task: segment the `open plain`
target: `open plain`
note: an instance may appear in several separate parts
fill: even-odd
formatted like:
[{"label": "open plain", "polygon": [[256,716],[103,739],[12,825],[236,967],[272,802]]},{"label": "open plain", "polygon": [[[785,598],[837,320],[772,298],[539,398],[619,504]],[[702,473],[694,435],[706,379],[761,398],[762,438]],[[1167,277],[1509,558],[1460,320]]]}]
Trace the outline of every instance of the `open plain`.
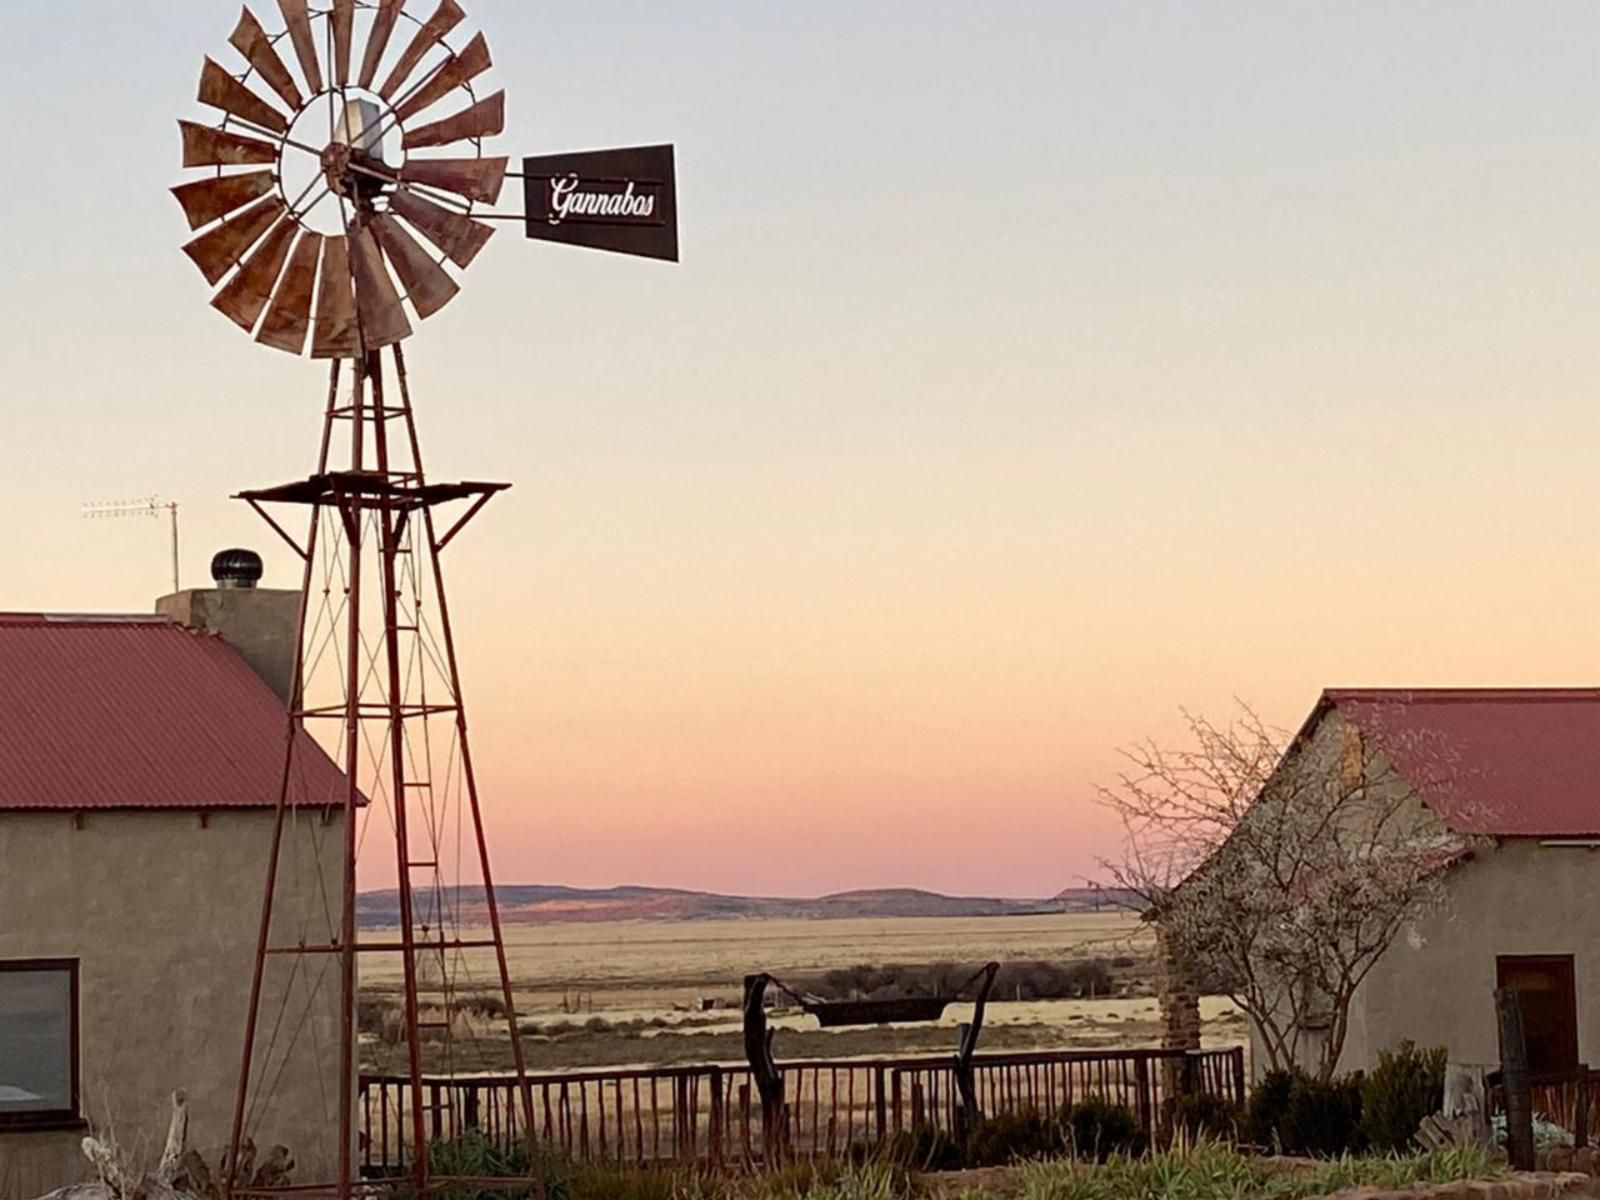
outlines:
[{"label": "open plain", "polygon": [[[951,963],[958,978],[992,958],[1003,963],[1106,964],[1111,979],[1104,993],[1062,998],[1023,998],[996,993],[990,1003],[983,1046],[990,1049],[1056,1048],[1155,1045],[1160,1037],[1150,934],[1135,915],[1122,912],[955,918],[779,919],[508,925],[504,935],[530,1069],[732,1061],[742,1057],[738,1003],[745,974],[764,971],[806,993],[825,983],[829,973],[865,965],[918,968]],[[826,1058],[949,1050],[957,1024],[971,1018],[970,1002],[951,1003],[939,1024],[825,1030],[781,994],[772,1015],[780,1057]],[[401,983],[396,963],[374,955],[361,982],[371,1016],[364,1045],[369,1067],[392,1067],[395,1048],[383,1042],[382,1012],[394,1008]],[[464,1003],[453,1017],[482,1069],[507,1066],[510,1053],[491,999],[485,1011]],[[459,951],[447,963],[457,997],[492,992],[495,972],[490,951]],[[1237,1044],[1244,1029],[1232,1005],[1217,997],[1203,1004],[1207,1044]],[[426,995],[439,995],[437,977],[425,980]],[[366,937],[393,936],[375,928]],[[462,930],[465,941],[483,931]]]}]

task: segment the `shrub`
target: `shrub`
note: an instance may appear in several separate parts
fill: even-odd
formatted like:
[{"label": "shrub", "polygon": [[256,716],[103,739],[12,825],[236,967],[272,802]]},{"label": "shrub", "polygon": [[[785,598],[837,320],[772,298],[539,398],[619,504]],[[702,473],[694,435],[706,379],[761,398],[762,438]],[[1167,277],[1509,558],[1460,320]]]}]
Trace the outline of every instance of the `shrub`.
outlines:
[{"label": "shrub", "polygon": [[[888,1140],[882,1152],[882,1158],[893,1165],[920,1172],[932,1172],[959,1169],[965,1165],[965,1154],[962,1146],[942,1130],[930,1125],[922,1125],[895,1134]],[[868,1162],[876,1155],[865,1147],[862,1162]]]},{"label": "shrub", "polygon": [[1181,1096],[1174,1112],[1174,1125],[1192,1142],[1203,1138],[1230,1143],[1239,1140],[1244,1118],[1238,1105],[1222,1097],[1205,1093]]},{"label": "shrub", "polygon": [[[951,995],[963,990],[968,996],[973,978],[973,967],[949,963],[918,964],[859,965],[832,969],[808,981],[812,990],[829,999],[884,999],[917,996]],[[1096,958],[1056,962],[1038,960],[1002,963],[994,984],[993,995],[996,999],[1035,1000],[1115,995],[1118,989],[1117,973],[1138,965],[1135,959],[1125,956],[1114,959]]]},{"label": "shrub", "polygon": [[1373,1150],[1385,1153],[1397,1153],[1409,1150],[1422,1120],[1442,1107],[1447,1051],[1443,1046],[1421,1051],[1408,1039],[1393,1051],[1382,1051],[1377,1066],[1362,1084],[1362,1129]]},{"label": "shrub", "polygon": [[1346,1158],[1317,1164],[1314,1168],[1286,1171],[1267,1160],[1244,1155],[1212,1143],[1201,1142],[1189,1148],[1143,1158],[1115,1158],[1103,1166],[1063,1160],[1028,1162],[1018,1170],[1020,1193],[1031,1200],[1120,1200],[1124,1198],[1165,1198],[1169,1200],[1233,1200],[1247,1196],[1273,1200],[1302,1200],[1360,1187],[1393,1193],[1417,1183],[1442,1183],[1465,1179],[1504,1176],[1504,1167],[1487,1151],[1474,1147],[1425,1156]]},{"label": "shrub", "polygon": [[1361,1078],[1355,1075],[1324,1082],[1301,1076],[1295,1079],[1280,1131],[1282,1149],[1288,1153],[1330,1158],[1363,1151]]},{"label": "shrub", "polygon": [[1263,1075],[1250,1094],[1245,1111],[1245,1131],[1248,1138],[1255,1144],[1274,1150],[1282,1150],[1282,1130],[1296,1078],[1293,1073],[1283,1070],[1272,1070]]},{"label": "shrub", "polygon": [[967,1166],[978,1167],[1002,1165],[1018,1160],[1058,1155],[1066,1148],[1062,1126],[1032,1108],[1017,1112],[1000,1114],[979,1121],[967,1137],[964,1158]]},{"label": "shrub", "polygon": [[388,998],[376,996],[359,996],[356,1004],[357,1027],[360,1032],[376,1035],[382,1035],[386,1017],[394,1011],[394,1005]]},{"label": "shrub", "polygon": [[1063,1113],[1060,1122],[1067,1138],[1067,1145],[1075,1156],[1103,1162],[1114,1154],[1140,1154],[1144,1148],[1144,1138],[1135,1115],[1124,1107],[1102,1099],[1093,1099],[1069,1106]]},{"label": "shrub", "polygon": [[487,1020],[503,1020],[507,1017],[508,1011],[503,997],[485,993],[455,998],[451,1004],[451,1012],[459,1012],[477,1016]]}]

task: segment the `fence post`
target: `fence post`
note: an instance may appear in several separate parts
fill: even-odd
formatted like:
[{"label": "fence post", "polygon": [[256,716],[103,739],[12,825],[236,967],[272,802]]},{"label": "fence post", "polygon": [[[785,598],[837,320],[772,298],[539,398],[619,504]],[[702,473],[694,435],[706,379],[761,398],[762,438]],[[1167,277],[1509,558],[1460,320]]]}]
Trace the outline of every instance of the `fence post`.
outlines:
[{"label": "fence post", "polygon": [[724,1081],[721,1069],[713,1065],[709,1071],[710,1081],[711,1112],[709,1122],[709,1161],[713,1170],[720,1170],[723,1163],[724,1089]]},{"label": "fence post", "polygon": [[1243,1047],[1234,1047],[1229,1051],[1231,1068],[1231,1080],[1233,1088],[1233,1101],[1242,1109],[1247,1102],[1245,1071],[1245,1059]]},{"label": "fence post", "polygon": [[886,1139],[888,1130],[888,1115],[887,1098],[885,1094],[886,1069],[880,1064],[874,1070],[875,1118],[877,1139],[880,1144]]},{"label": "fence post", "polygon": [[1586,1064],[1580,1064],[1578,1071],[1573,1123],[1574,1149],[1587,1149],[1589,1140],[1590,1101],[1589,1086],[1590,1073]]},{"label": "fence post", "polygon": [[1196,1053],[1192,1051],[1185,1051],[1183,1056],[1181,1076],[1181,1093],[1183,1097],[1191,1097],[1197,1094],[1199,1090],[1198,1075],[1198,1059]]},{"label": "fence post", "polygon": [[1519,996],[1514,988],[1498,988],[1495,993],[1502,1059],[1502,1082],[1507,1120],[1507,1148],[1510,1165],[1514,1170],[1529,1171],[1534,1170],[1536,1157],[1533,1136],[1531,1101],[1523,1023]]},{"label": "fence post", "polygon": [[1154,1127],[1150,1065],[1148,1059],[1141,1055],[1135,1058],[1135,1082],[1137,1097],[1137,1114],[1141,1130],[1147,1140],[1154,1140]]}]

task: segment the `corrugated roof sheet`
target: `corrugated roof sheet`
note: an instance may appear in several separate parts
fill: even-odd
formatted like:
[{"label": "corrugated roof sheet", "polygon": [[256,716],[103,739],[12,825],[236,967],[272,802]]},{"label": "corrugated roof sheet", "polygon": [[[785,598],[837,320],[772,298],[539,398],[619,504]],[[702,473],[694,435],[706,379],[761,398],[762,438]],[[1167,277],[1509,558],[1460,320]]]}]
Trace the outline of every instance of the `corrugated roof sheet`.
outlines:
[{"label": "corrugated roof sheet", "polygon": [[[210,809],[275,806],[280,795],[286,720],[281,700],[225,642],[161,618],[34,615],[0,615],[0,809],[90,810],[139,808]],[[296,749],[296,803],[341,803],[344,795],[343,775],[310,736],[302,733]]]},{"label": "corrugated roof sheet", "polygon": [[1457,832],[1495,836],[1600,837],[1600,689],[1532,688],[1524,689],[1329,689],[1318,710],[1331,707],[1352,721],[1368,739],[1383,748],[1395,769],[1417,787],[1423,801]]}]

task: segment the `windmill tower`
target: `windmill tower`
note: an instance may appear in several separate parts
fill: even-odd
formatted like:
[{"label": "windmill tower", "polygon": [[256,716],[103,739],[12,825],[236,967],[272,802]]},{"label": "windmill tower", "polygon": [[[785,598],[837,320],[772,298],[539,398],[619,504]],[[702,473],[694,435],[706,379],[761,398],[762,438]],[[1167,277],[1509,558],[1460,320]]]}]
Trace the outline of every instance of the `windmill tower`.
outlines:
[{"label": "windmill tower", "polygon": [[[424,1078],[487,1065],[474,1059],[509,1048],[521,1105],[504,1119],[529,1141],[540,1132],[526,1074],[468,731],[443,569],[443,551],[505,483],[432,481],[426,474],[402,343],[461,290],[457,278],[496,232],[491,220],[519,220],[529,237],[676,261],[677,239],[672,147],[658,146],[523,159],[523,213],[497,212],[510,159],[485,152],[485,141],[504,131],[504,93],[477,90],[492,62],[484,36],[460,37],[465,12],[452,0],[419,17],[401,0],[277,0],[283,29],[271,33],[247,7],[229,39],[239,71],[206,58],[197,100],[222,116],[212,124],[182,120],[183,165],[205,173],[173,190],[195,235],[184,248],[215,290],[212,305],[264,346],[329,362],[320,446],[313,474],[294,483],[240,493],[303,561],[299,648],[231,1131],[229,1189],[235,1197],[285,1190],[250,1185],[240,1160],[269,1117],[296,1050],[321,1070],[333,1147],[319,1176],[287,1190],[345,1198],[366,1185],[359,1180],[357,983],[363,971],[398,984],[398,1034],[388,1041],[408,1084],[405,1184],[421,1198],[452,1183],[430,1166],[427,1143],[446,1103]],[[357,861],[385,860],[396,898],[396,929],[358,940]],[[307,838],[340,866],[315,912],[285,912],[278,882],[306,865],[294,846]],[[499,998],[504,1039],[462,1022],[457,995],[484,986]],[[337,794],[313,794],[303,762],[306,729],[344,772]]]}]

